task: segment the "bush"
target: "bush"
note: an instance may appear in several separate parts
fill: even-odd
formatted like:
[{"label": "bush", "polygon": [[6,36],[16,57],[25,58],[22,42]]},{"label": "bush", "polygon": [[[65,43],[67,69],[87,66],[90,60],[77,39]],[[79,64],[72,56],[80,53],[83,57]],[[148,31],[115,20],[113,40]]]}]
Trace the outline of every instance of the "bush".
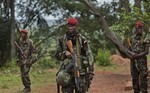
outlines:
[{"label": "bush", "polygon": [[56,61],[50,57],[43,57],[45,58],[41,58],[37,63],[41,68],[53,68],[57,67]]},{"label": "bush", "polygon": [[96,64],[99,66],[107,66],[111,65],[111,59],[110,58],[111,54],[109,50],[104,50],[99,48],[97,53],[96,60]]},{"label": "bush", "polygon": [[14,59],[10,60],[12,61],[7,61],[6,64],[1,67],[0,68],[0,72],[7,74],[12,73],[17,73],[15,72],[19,71],[19,67],[17,67],[16,60]]}]

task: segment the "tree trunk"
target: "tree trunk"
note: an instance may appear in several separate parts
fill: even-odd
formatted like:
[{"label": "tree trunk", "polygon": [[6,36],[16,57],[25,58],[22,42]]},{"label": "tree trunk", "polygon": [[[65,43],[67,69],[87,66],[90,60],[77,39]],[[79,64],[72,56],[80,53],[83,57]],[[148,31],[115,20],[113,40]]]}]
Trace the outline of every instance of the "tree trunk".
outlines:
[{"label": "tree trunk", "polygon": [[11,48],[11,54],[10,55],[11,59],[13,59],[15,54],[15,44],[14,46],[15,38],[15,12],[14,8],[15,8],[14,4],[15,0],[11,0],[11,33],[10,31],[11,35],[11,41],[10,39]]}]

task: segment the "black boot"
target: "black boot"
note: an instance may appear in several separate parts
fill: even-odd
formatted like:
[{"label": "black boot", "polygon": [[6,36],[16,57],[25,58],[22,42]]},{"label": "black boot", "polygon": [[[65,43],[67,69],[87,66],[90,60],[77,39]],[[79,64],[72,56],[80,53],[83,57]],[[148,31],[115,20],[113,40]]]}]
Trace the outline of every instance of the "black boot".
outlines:
[{"label": "black boot", "polygon": [[29,92],[31,91],[31,88],[30,87],[26,87],[20,92],[26,92],[24,93]]},{"label": "black boot", "polygon": [[147,91],[143,91],[140,93],[149,93]]}]

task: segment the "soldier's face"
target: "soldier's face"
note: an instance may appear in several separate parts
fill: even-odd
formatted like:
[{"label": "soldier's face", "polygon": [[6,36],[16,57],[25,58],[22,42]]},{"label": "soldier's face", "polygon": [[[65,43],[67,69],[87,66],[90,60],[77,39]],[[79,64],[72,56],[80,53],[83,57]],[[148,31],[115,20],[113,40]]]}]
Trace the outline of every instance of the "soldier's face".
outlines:
[{"label": "soldier's face", "polygon": [[27,34],[22,32],[21,33],[21,37],[24,38],[28,35]]},{"label": "soldier's face", "polygon": [[136,30],[137,34],[142,34],[144,30],[143,31],[143,27],[137,27]]},{"label": "soldier's face", "polygon": [[70,33],[74,33],[76,29],[76,26],[68,24],[67,25],[67,29]]}]

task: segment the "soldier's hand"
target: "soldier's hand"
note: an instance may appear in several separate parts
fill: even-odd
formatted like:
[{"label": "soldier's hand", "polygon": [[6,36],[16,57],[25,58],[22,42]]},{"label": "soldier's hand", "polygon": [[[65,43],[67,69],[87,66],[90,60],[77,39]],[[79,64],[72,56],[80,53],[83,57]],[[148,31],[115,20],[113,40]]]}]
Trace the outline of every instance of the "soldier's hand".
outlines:
[{"label": "soldier's hand", "polygon": [[137,55],[136,53],[132,53],[132,59],[134,59],[138,56]]},{"label": "soldier's hand", "polygon": [[89,79],[92,80],[93,80],[94,74],[92,73],[89,74]]},{"label": "soldier's hand", "polygon": [[68,51],[67,50],[65,54],[67,58],[71,58],[71,53]]},{"label": "soldier's hand", "polygon": [[23,65],[22,62],[18,61],[17,62],[17,66],[21,67]]},{"label": "soldier's hand", "polygon": [[33,63],[32,62],[28,62],[27,65],[28,66],[30,67],[30,65],[31,67]]}]

